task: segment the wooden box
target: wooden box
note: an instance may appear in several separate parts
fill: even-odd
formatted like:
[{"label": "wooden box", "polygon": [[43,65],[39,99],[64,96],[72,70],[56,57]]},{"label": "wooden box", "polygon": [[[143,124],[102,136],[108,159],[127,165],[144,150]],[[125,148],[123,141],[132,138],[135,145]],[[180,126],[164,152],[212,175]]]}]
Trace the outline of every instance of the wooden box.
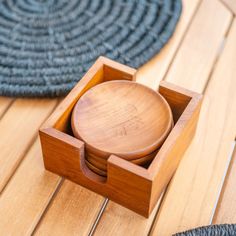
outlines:
[{"label": "wooden box", "polygon": [[144,168],[113,155],[109,157],[108,161],[107,178],[99,176],[91,171],[85,164],[84,143],[73,136],[70,123],[71,115],[74,106],[80,97],[90,88],[102,82],[109,80],[135,80],[135,76],[136,70],[103,57],[100,57],[73,89],[66,97],[43,125],[39,131],[44,161],[45,168],[74,182],[81,185],[114,201],[146,217],[150,215],[158,200],[161,194],[166,187],[177,168],[182,156],[189,145],[195,132],[201,104],[202,95],[184,89],[164,81],[160,82],[159,91],[165,98],[169,104],[172,110],[175,125],[171,132],[148,168]]}]

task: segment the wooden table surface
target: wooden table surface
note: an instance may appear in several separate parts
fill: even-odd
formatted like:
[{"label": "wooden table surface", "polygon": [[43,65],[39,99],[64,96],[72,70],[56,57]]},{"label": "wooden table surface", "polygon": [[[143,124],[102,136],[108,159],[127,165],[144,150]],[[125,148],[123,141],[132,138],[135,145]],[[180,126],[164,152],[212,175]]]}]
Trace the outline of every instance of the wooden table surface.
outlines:
[{"label": "wooden table surface", "polygon": [[123,235],[168,235],[199,226],[221,223],[236,223],[236,187],[236,154],[235,147],[236,125],[236,7],[235,0],[183,0],[184,7],[180,21],[173,37],[162,51],[148,63],[139,69],[137,79],[140,83],[144,83],[157,88],[160,80],[166,80],[189,89],[205,94],[197,130],[195,137],[183,158],[171,182],[150,217],[146,219],[105,198],[54,174],[44,170],[38,135],[38,128],[57,106],[59,99],[17,99],[0,97],[0,229],[0,235]]}]

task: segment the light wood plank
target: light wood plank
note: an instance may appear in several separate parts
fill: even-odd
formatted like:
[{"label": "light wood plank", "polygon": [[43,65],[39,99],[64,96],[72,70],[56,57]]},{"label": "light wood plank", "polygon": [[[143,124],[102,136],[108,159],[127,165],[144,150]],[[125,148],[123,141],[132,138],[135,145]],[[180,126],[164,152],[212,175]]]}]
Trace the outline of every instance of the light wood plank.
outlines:
[{"label": "light wood plank", "polygon": [[0,235],[30,235],[34,229],[43,212],[47,206],[55,190],[60,182],[61,178],[56,175],[44,170],[39,141],[38,139],[28,153],[20,166],[4,190],[0,198]]},{"label": "light wood plank", "polygon": [[178,48],[181,42],[193,16],[201,0],[183,0],[183,7],[181,17],[176,28],[174,33],[172,37],[162,50],[156,56],[143,66],[139,69],[139,73],[137,75],[137,81],[154,89],[157,89],[159,85],[159,82],[163,79]]},{"label": "light wood plank", "polygon": [[129,236],[130,235],[139,236],[147,235],[150,230],[153,221],[155,217],[155,215],[159,207],[161,199],[160,199],[149,218],[147,219],[133,212],[128,209],[121,206],[111,201],[110,200],[103,214],[100,220],[102,221],[98,223],[98,228],[95,229],[95,233],[94,234],[95,236],[106,235],[127,235],[127,231]]},{"label": "light wood plank", "polygon": [[236,205],[234,204],[236,201],[236,187],[235,189],[236,183],[236,148],[235,148],[233,156],[230,167],[228,171],[227,176],[225,180],[220,199],[218,203],[216,212],[214,216],[213,223],[214,224],[232,223],[236,223]]},{"label": "light wood plank", "polygon": [[233,12],[236,16],[236,1],[234,0],[220,0]]},{"label": "light wood plank", "polygon": [[10,105],[13,100],[12,98],[4,97],[0,97],[0,120],[4,114],[4,113],[6,110]]},{"label": "light wood plank", "polygon": [[[148,226],[150,226],[150,222],[152,222],[153,218],[149,218],[148,220],[141,220],[134,214],[126,211],[119,207],[114,202],[109,202],[107,208],[104,213],[97,227],[95,235],[100,235],[108,233],[118,235],[122,235],[125,231],[134,232],[133,236],[136,235],[138,231],[140,235],[144,235],[148,233],[150,229]],[[196,34],[200,27],[199,22],[203,16],[207,25],[211,23],[212,27],[207,34],[201,36],[201,41],[198,43],[203,44],[203,40],[208,40],[210,34],[214,34],[217,30],[219,34],[214,36],[218,39],[214,39],[219,43],[214,48],[215,52],[217,52],[220,45],[222,39],[227,28],[230,23],[230,13],[225,12],[225,8],[219,4],[220,13],[223,10],[225,14],[221,14],[222,18],[221,20],[225,23],[219,25],[217,20],[215,25],[210,17],[214,17],[215,13],[209,14],[209,4],[208,0],[203,2],[194,19],[187,34],[186,38],[195,38]],[[200,70],[199,76],[201,77],[199,84],[201,88],[204,88],[207,82],[208,78],[208,74],[204,71]],[[199,53],[198,57],[201,58],[207,57],[209,60],[212,58],[205,53],[212,53],[212,51],[208,51]],[[117,218],[115,223],[117,227],[114,227],[114,219],[119,211],[119,215],[126,216],[124,221],[121,216],[118,221]],[[184,73],[178,76],[180,77],[174,77],[177,83],[183,78],[184,80]],[[187,56],[189,57],[196,56],[195,51],[190,51]],[[214,63],[208,63],[208,71],[210,71]],[[186,65],[181,63],[180,63],[179,67],[183,68],[183,72]],[[191,87],[187,82],[185,88]],[[197,71],[198,65],[191,65],[193,67],[195,66]],[[179,50],[185,47],[183,44]],[[184,43],[189,43],[188,41],[184,41]],[[214,1],[210,1],[212,5]],[[169,75],[166,77],[169,79]],[[176,82],[173,79],[172,82]],[[208,19],[208,14],[210,16]],[[198,66],[201,68],[201,65]],[[114,218],[111,216],[114,215]],[[126,219],[130,218],[130,220]],[[175,58],[174,61],[175,64]]]},{"label": "light wood plank", "polygon": [[49,209],[47,214],[42,220],[39,226],[36,231],[35,235],[63,235],[88,235],[89,232],[95,220],[104,201],[104,198],[82,187],[71,182],[66,180],[63,184],[61,188]]},{"label": "light wood plank", "polygon": [[198,92],[202,92],[205,85],[205,79],[209,77],[213,65],[222,46],[224,36],[232,19],[232,15],[219,0],[204,0],[202,3],[197,14],[190,27],[177,54],[166,79],[170,82],[174,82],[181,86],[186,87],[191,90]]},{"label": "light wood plank", "polygon": [[31,99],[17,99],[11,106],[2,119],[0,123],[1,136],[0,143],[0,192],[4,187],[11,176],[19,164],[28,148],[31,144],[33,140],[36,136],[39,127],[45,119],[52,111],[57,103],[57,100],[43,99],[39,100]]},{"label": "light wood plank", "polygon": [[[201,0],[196,0],[192,1],[184,0],[183,2],[184,8],[182,14],[181,19],[178,25],[176,32],[173,37],[168,44],[154,59],[149,62],[139,70],[137,77],[137,81],[153,88],[157,88],[159,84],[160,80],[162,80],[175,53],[181,40],[196,9],[200,1]],[[115,233],[124,232],[126,233],[130,231],[135,233],[137,235],[142,234],[142,236],[145,231],[147,233],[149,230],[158,207],[158,203],[151,216],[150,216],[148,220],[144,218],[129,210],[115,204],[115,208],[113,212],[113,203],[109,203],[107,208],[109,212],[106,217],[107,221],[106,227],[110,226],[113,229],[107,228],[102,230],[102,231]],[[58,219],[56,218],[49,218],[52,222],[48,225],[44,219],[40,225],[45,231],[50,229],[51,225],[53,225],[55,230],[60,230],[60,225],[56,223]],[[69,218],[74,220],[75,223],[67,221],[65,221],[65,224],[77,224],[77,213],[73,211],[64,211],[64,214],[71,216]],[[56,209],[51,207],[45,215],[46,219],[48,215],[56,215]],[[66,227],[67,231],[63,234],[73,234],[74,230],[73,226],[70,228]],[[71,199],[70,193],[64,196],[65,199]],[[82,201],[81,199],[81,203],[88,205],[87,201]],[[60,199],[57,200],[58,196],[56,196],[55,201],[59,201]],[[78,231],[83,235],[83,231]],[[107,219],[111,217],[110,221]],[[117,227],[121,227],[118,229]]]},{"label": "light wood plank", "polygon": [[200,118],[198,130],[194,140],[183,159],[169,187],[164,199],[161,209],[158,214],[153,228],[152,235],[170,235],[179,231],[182,231],[199,226],[211,224],[212,219],[219,196],[225,175],[229,164],[232,147],[232,143],[235,137],[236,123],[235,124],[236,114],[236,95],[235,91],[236,83],[236,46],[235,42],[236,34],[236,22],[235,20],[228,36],[225,48],[214,72],[206,92]]}]

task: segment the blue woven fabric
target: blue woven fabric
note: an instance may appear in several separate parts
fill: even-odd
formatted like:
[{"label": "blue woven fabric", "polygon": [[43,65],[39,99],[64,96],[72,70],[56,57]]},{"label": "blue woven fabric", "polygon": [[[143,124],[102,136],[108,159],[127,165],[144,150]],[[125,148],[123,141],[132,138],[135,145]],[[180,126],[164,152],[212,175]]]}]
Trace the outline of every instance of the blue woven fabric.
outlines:
[{"label": "blue woven fabric", "polygon": [[172,35],[181,12],[181,0],[74,0],[1,0],[0,5],[0,95],[31,97],[52,97],[66,94],[82,76],[100,55],[105,56],[136,68],[145,63],[160,50]]},{"label": "blue woven fabric", "polygon": [[175,234],[174,236],[236,236],[236,225],[234,224],[224,224],[220,225],[212,225],[198,228],[190,230],[180,233]]}]

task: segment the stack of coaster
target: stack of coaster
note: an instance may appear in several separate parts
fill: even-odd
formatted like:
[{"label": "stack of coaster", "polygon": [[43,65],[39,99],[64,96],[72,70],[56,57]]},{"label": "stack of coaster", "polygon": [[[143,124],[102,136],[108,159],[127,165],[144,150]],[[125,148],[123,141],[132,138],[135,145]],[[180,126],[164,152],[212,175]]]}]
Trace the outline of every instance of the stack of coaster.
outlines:
[{"label": "stack of coaster", "polygon": [[72,129],[75,137],[85,142],[86,155],[85,155],[87,166],[96,173],[102,176],[106,176],[107,166],[107,159],[113,154],[138,165],[144,166],[148,165],[155,156],[159,148],[165,140],[171,129],[173,124],[173,120],[171,110],[165,99],[157,92],[143,85],[134,82],[117,80],[102,83],[88,90],[78,101],[74,108],[71,120]]}]

